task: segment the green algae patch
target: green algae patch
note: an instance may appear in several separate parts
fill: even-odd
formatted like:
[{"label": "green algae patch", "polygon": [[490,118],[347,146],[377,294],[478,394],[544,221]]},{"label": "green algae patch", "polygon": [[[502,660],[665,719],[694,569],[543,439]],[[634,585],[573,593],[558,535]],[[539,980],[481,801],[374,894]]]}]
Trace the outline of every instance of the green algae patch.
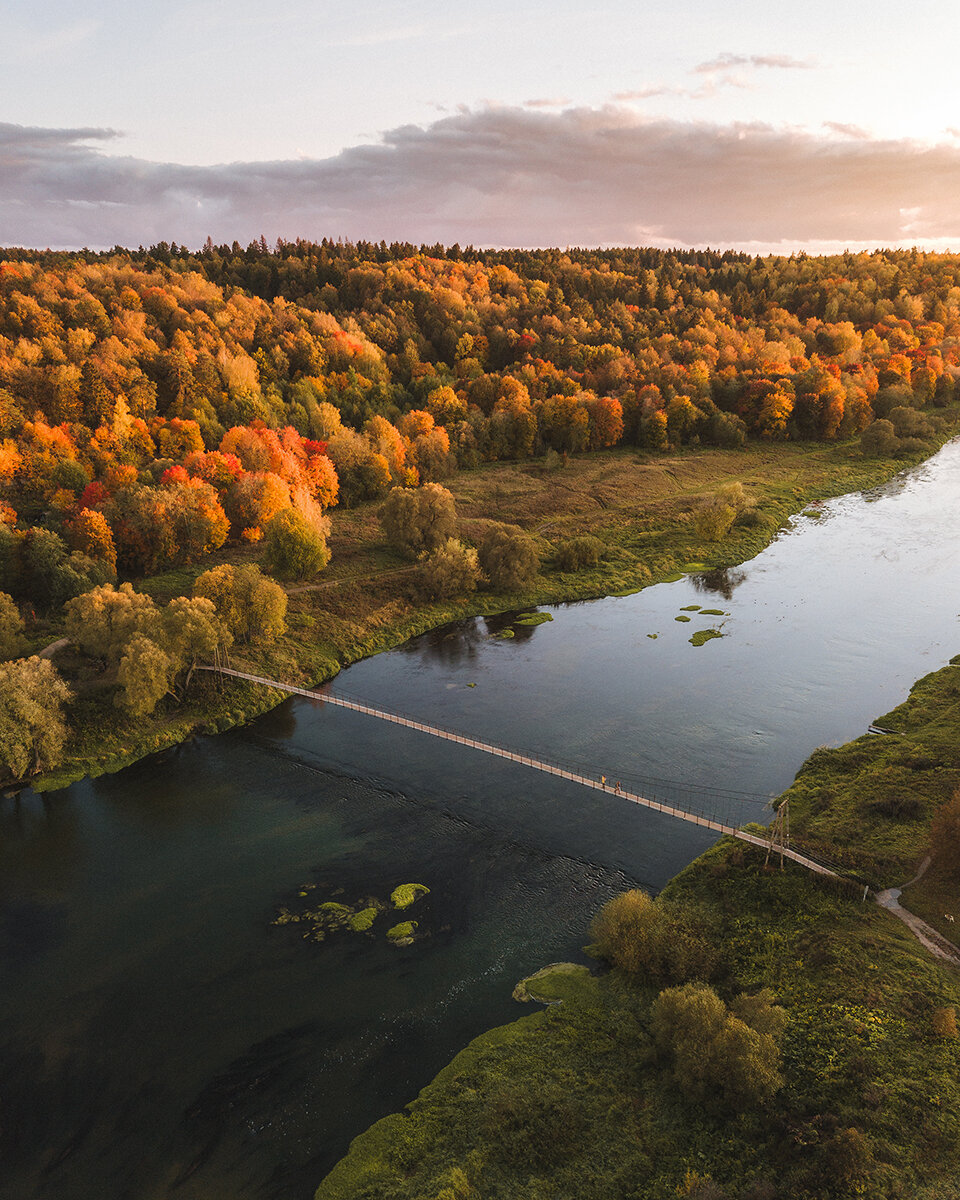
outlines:
[{"label": "green algae patch", "polygon": [[554,963],[519,981],[513,992],[513,998],[520,1002],[536,1002],[546,1004],[554,1004],[573,999],[587,1000],[595,993],[596,983],[590,969],[584,965],[571,963]]},{"label": "green algae patch", "polygon": [[700,609],[700,615],[703,616],[707,615],[718,616],[725,616],[730,615],[723,610],[713,609]]},{"label": "green algae patch", "polygon": [[701,646],[711,639],[722,638],[724,635],[717,630],[711,629],[698,631],[688,640],[695,646]]},{"label": "green algae patch", "polygon": [[683,606],[680,611],[683,612],[699,612],[702,606],[694,605]]},{"label": "green algae patch", "polygon": [[394,907],[398,909],[408,908],[422,896],[429,894],[430,890],[426,885],[415,883],[405,883],[397,886],[391,894],[391,901]]},{"label": "green algae patch", "polygon": [[626,597],[638,594],[644,590],[644,586],[639,586],[610,592],[609,595],[613,597],[620,598]]},{"label": "green algae patch", "polygon": [[658,633],[649,633],[645,636],[649,639],[653,640],[657,640],[659,636]]},{"label": "green algae patch", "polygon": [[682,571],[674,571],[661,578],[660,582],[665,583],[671,583],[676,582],[683,578],[685,573]]},{"label": "green algae patch", "polygon": [[372,906],[353,913],[347,920],[350,929],[356,932],[365,932],[369,930],[373,924],[379,910],[377,906]]},{"label": "green algae patch", "polygon": [[511,639],[515,637],[514,629],[508,628],[501,631],[497,636],[503,639]]},{"label": "green algae patch", "polygon": [[705,563],[701,562],[691,562],[684,565],[682,569],[684,573],[698,572],[707,569]]},{"label": "green algae patch", "polygon": [[395,945],[402,946],[412,944],[418,924],[416,921],[408,921],[399,923],[388,930],[386,936],[389,941]]},{"label": "green algae patch", "polygon": [[673,619],[678,622],[685,623],[690,622],[691,618],[685,615],[678,615]]},{"label": "green algae patch", "polygon": [[536,626],[545,623],[552,622],[554,619],[550,613],[538,612],[537,613],[529,614],[519,618],[514,621],[514,625],[525,626]]}]

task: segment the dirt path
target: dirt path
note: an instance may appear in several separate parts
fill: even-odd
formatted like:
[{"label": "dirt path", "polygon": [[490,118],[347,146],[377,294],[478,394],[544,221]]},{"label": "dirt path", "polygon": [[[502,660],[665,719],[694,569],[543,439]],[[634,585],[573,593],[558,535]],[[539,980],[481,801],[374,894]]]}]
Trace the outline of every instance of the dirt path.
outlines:
[{"label": "dirt path", "polygon": [[930,856],[923,860],[915,877],[901,888],[888,888],[876,894],[876,902],[906,924],[924,947],[937,957],[960,967],[960,953],[935,929],[899,904],[899,898],[903,890],[921,879],[930,865]]},{"label": "dirt path", "polygon": [[38,657],[45,658],[52,658],[55,653],[69,644],[69,639],[64,636],[47,645],[45,648],[38,652]]}]

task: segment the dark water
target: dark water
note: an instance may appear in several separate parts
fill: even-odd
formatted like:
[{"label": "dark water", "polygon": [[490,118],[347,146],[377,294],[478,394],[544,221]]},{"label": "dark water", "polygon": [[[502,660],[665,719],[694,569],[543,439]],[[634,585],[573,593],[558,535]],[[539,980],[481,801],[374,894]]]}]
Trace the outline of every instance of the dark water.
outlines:
[{"label": "dark water", "polygon": [[[578,954],[592,913],[609,895],[637,881],[656,889],[709,843],[699,830],[507,763],[336,709],[297,700],[235,734],[200,740],[114,776],[0,805],[0,1193],[11,1200],[304,1199],[357,1132],[406,1101],[474,1034],[524,1011],[509,998],[515,980],[546,962]],[[636,596],[554,609],[554,622],[499,638],[506,618],[469,621],[353,667],[335,682],[339,691],[671,796],[730,818],[762,817],[765,797],[782,789],[815,745],[845,741],[903,698],[911,681],[960,652],[959,441],[885,490],[831,502],[819,519],[800,518],[761,556],[737,571],[652,588]],[[424,939],[399,949],[377,936],[339,935],[318,946],[270,920],[304,885],[349,904],[411,880],[432,888],[415,912]],[[725,636],[694,648],[691,632],[713,626]],[[695,604],[724,612],[709,618],[682,609]]]}]

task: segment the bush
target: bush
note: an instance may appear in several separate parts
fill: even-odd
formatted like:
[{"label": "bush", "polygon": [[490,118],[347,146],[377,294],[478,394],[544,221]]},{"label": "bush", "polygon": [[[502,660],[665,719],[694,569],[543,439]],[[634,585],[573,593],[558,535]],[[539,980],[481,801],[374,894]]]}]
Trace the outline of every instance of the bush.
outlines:
[{"label": "bush", "polygon": [[432,599],[449,598],[476,590],[480,574],[477,551],[464,546],[458,539],[449,538],[444,545],[435,550],[424,562],[422,570],[422,583],[425,594]]},{"label": "bush", "polygon": [[577,571],[587,567],[595,567],[599,562],[604,550],[604,544],[597,538],[589,535],[585,535],[570,539],[560,544],[557,551],[557,566],[562,571]]},{"label": "bush", "polygon": [[456,527],[456,512],[453,496],[447,489],[436,483],[429,483],[420,488],[392,488],[380,510],[380,519],[388,542],[397,549],[411,556],[436,550],[454,535]]},{"label": "bush", "polygon": [[958,1031],[956,1015],[956,1009],[952,1006],[934,1008],[931,1018],[931,1025],[934,1036],[938,1038],[955,1039],[958,1035]]},{"label": "bush", "polygon": [[785,1020],[769,1002],[769,994],[753,998],[741,1008],[746,1017],[752,1016],[759,1028],[727,1011],[726,1005],[708,985],[692,983],[662,991],[651,1008],[651,1025],[656,1045],[662,1058],[669,1062],[675,1079],[687,1099],[700,1102],[713,1098],[737,1109],[754,1106],[772,1097],[783,1083],[778,1070],[779,1052],[776,1039],[782,1032]]},{"label": "bush", "polygon": [[887,457],[895,451],[899,443],[894,425],[887,419],[878,419],[871,423],[863,432],[861,436],[861,452],[868,457]]},{"label": "bush", "polygon": [[630,974],[644,973],[661,982],[677,982],[709,978],[717,967],[718,954],[711,942],[701,932],[708,920],[705,914],[692,906],[670,905],[655,902],[642,890],[632,890],[611,899],[595,917],[591,925],[592,951]]},{"label": "bush", "polygon": [[492,587],[497,590],[516,591],[529,584],[539,572],[539,556],[533,540],[519,530],[503,525],[495,525],[488,530],[479,548],[479,562]]}]

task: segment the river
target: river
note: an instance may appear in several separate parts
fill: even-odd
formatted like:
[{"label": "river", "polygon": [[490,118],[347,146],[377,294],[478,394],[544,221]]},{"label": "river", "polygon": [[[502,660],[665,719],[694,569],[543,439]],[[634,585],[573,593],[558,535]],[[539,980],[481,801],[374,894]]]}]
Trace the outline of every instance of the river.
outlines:
[{"label": "river", "polygon": [[[29,792],[0,804],[0,1189],[3,1200],[304,1200],[350,1139],[383,1113],[402,1107],[472,1035],[524,1012],[510,997],[514,981],[547,962],[579,955],[593,910],[626,885],[657,889],[711,842],[701,830],[512,764],[323,704],[294,699],[239,732],[192,741],[145,763],[41,798]],[[960,439],[884,488],[835,500],[794,521],[763,554],[735,571],[686,578],[629,596],[549,609],[552,621],[532,628],[506,615],[440,629],[344,671],[333,687],[349,696],[549,758],[729,819],[758,819],[814,747],[846,741],[903,699],[912,681],[960,652]],[[303,924],[274,925],[281,907],[297,912],[315,898],[355,905],[415,881],[432,889],[408,913],[420,923],[411,946],[388,943],[383,916],[368,934],[340,931],[320,943],[302,938]],[[723,635],[696,647],[691,634],[708,627]]]}]

